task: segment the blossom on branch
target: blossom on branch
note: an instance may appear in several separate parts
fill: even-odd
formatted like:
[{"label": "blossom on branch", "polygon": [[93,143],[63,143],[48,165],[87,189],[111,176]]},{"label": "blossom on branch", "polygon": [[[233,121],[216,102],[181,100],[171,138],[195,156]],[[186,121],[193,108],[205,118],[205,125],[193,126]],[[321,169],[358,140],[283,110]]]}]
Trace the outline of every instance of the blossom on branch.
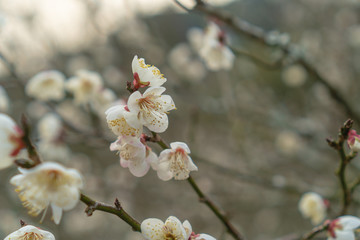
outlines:
[{"label": "blossom on branch", "polygon": [[115,135],[120,136],[137,136],[139,137],[142,133],[142,125],[136,125],[136,128],[129,125],[126,120],[125,118],[125,114],[127,114],[127,118],[130,119],[135,119],[135,121],[137,121],[137,117],[135,113],[130,113],[126,105],[119,105],[111,107],[105,112],[108,125]]},{"label": "blossom on branch", "polygon": [[[178,218],[173,216],[169,216],[165,222],[165,223],[159,219],[154,218],[150,218],[145,220],[141,223],[141,232],[146,240],[166,240],[170,239],[183,240],[188,240],[191,234],[191,229],[185,228]],[[190,225],[187,220],[185,225],[188,227]]]},{"label": "blossom on branch", "polygon": [[314,192],[310,192],[303,194],[299,202],[298,208],[304,218],[310,218],[311,221],[313,225],[317,225],[319,224],[325,219],[326,215],[327,205],[325,200],[318,194]]},{"label": "blossom on branch", "polygon": [[13,120],[7,115],[0,113],[0,165],[0,169],[5,168],[9,166],[13,163],[14,158],[18,155],[21,149],[25,147],[24,143],[22,139],[23,135],[23,132]]},{"label": "blossom on branch", "polygon": [[148,171],[151,163],[157,160],[156,154],[152,152],[150,148],[145,145],[141,142],[140,138],[128,136],[122,136],[118,140],[111,144],[110,149],[112,151],[118,151],[120,158],[120,165],[125,168],[129,168],[130,172],[137,177],[141,177],[145,175]]},{"label": "blossom on branch", "polygon": [[40,229],[31,225],[27,225],[8,235],[4,240],[55,240],[55,238],[53,234],[47,231],[43,230]]},{"label": "blossom on branch", "polygon": [[64,98],[65,94],[64,88],[65,84],[65,76],[61,72],[54,70],[50,70],[48,71],[44,71],[37,74],[29,80],[26,86],[25,90],[28,95],[42,101],[53,100],[60,100]]},{"label": "blossom on branch", "polygon": [[149,65],[146,65],[145,62],[144,58],[140,58],[139,60],[137,54],[133,59],[132,64],[132,68],[134,79],[133,83],[136,89],[147,86],[154,87],[158,87],[164,84],[167,80],[168,79],[164,78],[160,71],[157,67]]},{"label": "blossom on branch", "polygon": [[191,171],[197,171],[198,169],[196,165],[193,162],[191,158],[188,154],[190,153],[190,149],[185,143],[181,142],[174,142],[170,144],[171,149],[165,149],[160,153],[158,161],[152,164],[152,166],[157,172],[159,178],[164,181],[167,181],[174,177],[175,180],[184,180],[188,178]]},{"label": "blossom on branch", "polygon": [[15,191],[19,193],[19,197],[23,203],[29,210],[29,214],[35,216],[39,215],[44,210],[51,206],[53,214],[53,219],[56,224],[59,224],[61,219],[63,210],[69,210],[74,208],[80,199],[80,190],[83,185],[82,177],[78,171],[74,169],[67,169],[59,164],[52,162],[46,162],[30,169],[25,169],[19,168],[20,174],[11,178],[10,183],[17,187]]},{"label": "blossom on branch", "polygon": [[360,218],[352,216],[342,216],[336,219],[331,221],[327,230],[329,235],[328,240],[355,240],[355,234],[354,232],[360,228]]},{"label": "blossom on branch", "polygon": [[193,44],[195,49],[196,49],[208,68],[213,71],[217,71],[222,69],[227,70],[232,69],[235,57],[235,56],[230,49],[226,44],[226,36],[225,32],[220,29],[214,22],[210,22],[209,24],[201,36],[197,30],[192,29],[189,33],[190,42],[194,43]]},{"label": "blossom on branch", "polygon": [[103,82],[101,77],[98,73],[86,70],[79,70],[74,77],[70,78],[66,84],[66,89],[73,93],[75,98],[75,102],[78,104],[85,104],[91,101],[95,96],[103,87]]},{"label": "blossom on branch", "polygon": [[168,125],[168,119],[167,115],[168,111],[175,109],[175,105],[170,95],[161,95],[166,89],[163,87],[149,87],[142,95],[138,90],[131,94],[128,100],[128,106],[129,112],[124,112],[124,116],[128,124],[134,128],[140,128],[141,124],[145,126],[152,131],[159,133],[163,132],[167,129]]},{"label": "blossom on branch", "polygon": [[349,147],[352,151],[356,152],[360,151],[360,137],[355,130],[350,130],[348,134],[348,136],[347,143]]}]

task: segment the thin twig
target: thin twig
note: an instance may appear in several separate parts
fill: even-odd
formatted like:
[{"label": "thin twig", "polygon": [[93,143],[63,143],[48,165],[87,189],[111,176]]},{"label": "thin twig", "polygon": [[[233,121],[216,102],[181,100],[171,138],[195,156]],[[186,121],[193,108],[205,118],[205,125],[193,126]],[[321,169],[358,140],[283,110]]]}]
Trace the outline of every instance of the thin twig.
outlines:
[{"label": "thin twig", "polygon": [[[215,204],[209,197],[205,195],[196,183],[194,179],[190,176],[187,180],[193,189],[197,194],[201,202],[207,205],[214,214],[216,215],[226,228],[228,232],[232,235],[234,239],[239,240],[243,240],[244,238],[240,232],[234,227],[226,216],[221,212],[219,207],[215,205]],[[162,139],[158,133],[152,132],[153,136],[153,138],[157,139],[156,143],[161,147],[164,149],[168,149],[169,145],[165,143]]]},{"label": "thin twig", "polygon": [[134,231],[141,232],[140,223],[137,221],[126,212],[121,206],[117,198],[114,203],[115,207],[110,205],[99,202],[98,202],[83,194],[81,194],[80,200],[88,206],[85,211],[88,216],[91,216],[94,211],[96,210],[105,212],[116,215],[117,216],[127,223],[127,224],[131,226]]},{"label": "thin twig", "polygon": [[[224,23],[238,33],[246,36],[263,45],[270,47],[277,47],[282,50],[285,54],[290,56],[294,55],[294,44],[276,44],[272,43],[267,40],[267,33],[261,28],[241,19],[230,14],[218,8],[213,7],[207,4],[200,0],[196,0],[196,4],[193,9],[189,9],[184,6],[178,0],[174,0],[174,2],[185,10],[189,12],[197,12],[218,20]],[[319,73],[319,72],[302,54],[296,57],[297,60],[293,63],[297,63],[300,65],[311,75],[318,81],[324,85],[328,90],[333,99],[342,105],[348,116],[354,119],[360,124],[360,116],[354,111],[352,107],[347,101],[339,92],[337,88],[331,85],[327,79]]]},{"label": "thin twig", "polygon": [[308,233],[304,235],[301,239],[302,240],[309,240],[316,236],[318,234],[322,232],[327,230],[329,226],[330,221],[326,221],[321,225],[319,226],[314,228]]}]

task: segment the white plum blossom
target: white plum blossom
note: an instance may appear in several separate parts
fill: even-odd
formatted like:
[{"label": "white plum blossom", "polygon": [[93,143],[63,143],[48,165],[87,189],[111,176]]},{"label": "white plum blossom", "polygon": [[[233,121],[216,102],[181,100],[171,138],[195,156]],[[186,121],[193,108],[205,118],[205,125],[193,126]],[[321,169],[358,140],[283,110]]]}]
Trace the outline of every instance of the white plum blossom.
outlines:
[{"label": "white plum blossom", "polygon": [[6,168],[12,164],[14,159],[19,153],[21,149],[25,146],[22,139],[23,136],[23,132],[13,120],[8,116],[4,114],[0,113],[0,169]]},{"label": "white plum blossom", "polygon": [[159,219],[154,218],[150,218],[145,220],[141,223],[141,232],[146,240],[166,240],[170,239],[183,240],[188,240],[191,233],[191,229],[187,231],[183,225],[180,220],[173,216],[169,216],[165,222],[165,223]]},{"label": "white plum blossom", "polygon": [[153,87],[158,87],[164,84],[167,80],[156,66],[146,65],[145,62],[144,57],[139,59],[136,55],[133,59],[132,64],[132,68],[134,79],[134,85],[137,89],[140,87],[148,86]]},{"label": "white plum blossom", "polygon": [[347,216],[342,216],[336,219],[331,221],[327,230],[329,235],[328,240],[355,240],[355,234],[354,232],[360,228],[360,219],[357,217],[346,215]]},{"label": "white plum blossom", "polygon": [[8,112],[9,110],[10,101],[7,93],[5,89],[1,86],[0,87],[0,112]]},{"label": "white plum blossom", "polygon": [[360,135],[357,134],[355,130],[350,130],[348,134],[348,137],[347,142],[349,147],[352,151],[356,152],[360,151]]},{"label": "white plum blossom", "polygon": [[99,93],[103,87],[103,81],[101,77],[98,73],[86,70],[79,70],[74,77],[70,78],[66,84],[66,86],[67,90],[73,93],[75,99],[75,103],[80,104],[85,104],[91,101],[95,96],[95,95]]},{"label": "white plum blossom", "polygon": [[74,169],[67,169],[58,163],[50,162],[46,162],[29,169],[18,168],[21,174],[19,174],[11,178],[10,183],[16,186],[16,191],[18,192],[20,200],[23,202],[24,206],[29,209],[29,214],[35,216],[39,215],[44,210],[51,206],[53,214],[54,223],[59,224],[61,219],[63,210],[69,210],[74,208],[80,199],[80,190],[83,185],[82,177],[78,171]]},{"label": "white plum blossom", "polygon": [[232,68],[234,62],[235,56],[231,50],[226,45],[225,33],[214,22],[211,21],[201,36],[200,31],[192,28],[188,35],[193,46],[203,60],[208,68],[213,71],[217,71],[223,69],[228,70]]},{"label": "white plum blossom", "polygon": [[44,71],[37,74],[29,80],[26,86],[25,90],[28,95],[42,101],[53,100],[60,100],[64,98],[65,94],[64,88],[65,86],[65,76],[61,72],[54,70],[50,70],[48,71]]},{"label": "white plum blossom", "polygon": [[298,206],[299,210],[305,219],[306,218],[310,218],[311,221],[313,225],[317,225],[319,224],[325,219],[326,215],[327,206],[326,201],[318,194],[313,192],[310,192],[303,194],[299,202]]},{"label": "white plum blossom", "polygon": [[151,163],[157,160],[156,154],[152,152],[150,148],[146,146],[141,142],[140,138],[128,136],[122,136],[118,140],[111,144],[110,149],[112,151],[118,151],[120,158],[120,165],[125,168],[129,168],[130,172],[137,177],[141,177],[145,175],[148,171],[150,167]]},{"label": "white plum blossom", "polygon": [[49,113],[42,117],[39,122],[37,126],[40,139],[46,141],[56,141],[62,133],[63,129],[62,123],[61,119],[55,114],[53,113]]},{"label": "white plum blossom", "polygon": [[142,95],[138,90],[131,94],[128,100],[128,106],[129,112],[124,112],[124,116],[128,124],[134,128],[140,128],[142,124],[152,131],[159,133],[163,132],[167,129],[168,125],[168,117],[167,115],[168,111],[175,109],[175,105],[170,95],[161,95],[166,89],[163,87],[149,87]]},{"label": "white plum blossom", "polygon": [[[124,117],[126,112],[129,116],[127,117],[130,118],[131,117],[131,113],[129,113],[127,106],[122,104],[111,107],[105,112],[108,125],[115,135],[120,136],[137,136],[139,137],[142,133],[142,125],[139,125],[139,126],[135,128],[129,125]],[[137,117],[133,112],[133,114],[132,118],[137,118]]]},{"label": "white plum blossom", "polygon": [[158,161],[152,164],[152,166],[157,172],[159,178],[164,181],[167,181],[174,177],[175,180],[184,180],[188,178],[191,171],[197,171],[198,169],[196,165],[193,162],[191,158],[188,154],[190,153],[190,149],[185,143],[181,142],[174,142],[170,144],[171,149],[165,149],[160,153]]},{"label": "white plum blossom", "polygon": [[55,240],[55,238],[53,234],[52,233],[33,226],[31,225],[27,225],[8,235],[4,240]]}]

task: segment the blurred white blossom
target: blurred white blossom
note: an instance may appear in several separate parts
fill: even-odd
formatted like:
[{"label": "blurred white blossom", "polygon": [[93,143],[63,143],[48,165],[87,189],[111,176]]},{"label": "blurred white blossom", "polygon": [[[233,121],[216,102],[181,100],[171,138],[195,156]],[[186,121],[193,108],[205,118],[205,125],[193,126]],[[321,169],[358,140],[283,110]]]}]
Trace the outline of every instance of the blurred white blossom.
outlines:
[{"label": "blurred white blossom", "polygon": [[235,56],[231,50],[226,46],[226,37],[225,32],[220,29],[214,22],[210,22],[209,24],[201,36],[200,37],[199,30],[192,29],[188,35],[192,44],[199,54],[204,61],[206,65],[210,70],[215,71],[222,70],[220,69],[228,70],[232,68],[234,62]]},{"label": "blurred white blossom", "polygon": [[360,228],[360,219],[357,217],[346,215],[347,216],[342,216],[336,219],[331,221],[327,230],[329,235],[328,240],[355,240],[355,231]]},{"label": "blurred white blossom", "polygon": [[2,112],[7,113],[9,110],[10,101],[7,93],[5,89],[1,86],[0,87],[0,112]]},{"label": "blurred white blossom", "polygon": [[282,79],[284,83],[290,87],[298,87],[303,85],[306,81],[307,77],[307,73],[305,69],[302,66],[298,65],[293,65],[289,67],[288,67],[282,71]]},{"label": "blurred white blossom", "polygon": [[54,70],[50,70],[48,71],[44,71],[37,74],[28,81],[25,90],[28,95],[42,101],[51,100],[60,100],[64,98],[65,94],[64,88],[65,82],[65,76],[61,72]]},{"label": "blurred white blossom", "polygon": [[317,225],[319,224],[325,219],[326,215],[327,206],[324,199],[318,194],[313,192],[309,192],[304,194],[303,194],[299,202],[298,208],[302,215],[306,218],[310,218],[311,221],[313,225]]},{"label": "blurred white blossom", "polygon": [[13,120],[7,115],[0,113],[0,165],[0,169],[5,168],[9,166],[13,163],[14,158],[18,155],[20,151],[24,146],[22,139],[23,135],[23,132]]},{"label": "blurred white blossom", "polygon": [[61,219],[63,210],[69,210],[74,208],[80,199],[80,190],[83,185],[82,177],[78,171],[74,169],[67,169],[58,163],[50,162],[46,162],[30,169],[25,169],[19,168],[20,174],[11,178],[10,183],[17,187],[16,190],[19,194],[19,197],[23,203],[29,210],[29,214],[35,216],[39,215],[44,210],[51,206],[53,214],[54,223],[59,224]]},{"label": "blurred white blossom", "polygon": [[151,163],[157,160],[156,154],[151,151],[151,149],[146,146],[141,142],[140,138],[127,136],[122,136],[118,140],[111,144],[110,149],[112,151],[118,151],[120,158],[120,165],[125,168],[129,168],[130,172],[137,177],[141,177],[145,175],[148,171]]},{"label": "blurred white blossom", "polygon": [[188,232],[180,221],[180,220],[173,216],[169,216],[165,222],[165,223],[159,219],[153,218],[145,219],[141,224],[141,232],[146,240],[164,240],[169,239],[184,240],[188,240],[192,231]]},{"label": "blurred white blossom", "polygon": [[73,93],[75,99],[75,103],[80,104],[85,104],[91,101],[99,92],[103,87],[103,81],[101,77],[98,73],[86,70],[79,70],[74,77],[70,78],[66,84],[66,86],[67,90]]},{"label": "blurred white blossom", "polygon": [[55,240],[55,238],[53,234],[52,233],[33,226],[31,225],[27,225],[8,235],[4,240]]},{"label": "blurred white blossom", "polygon": [[152,164],[152,166],[157,172],[159,178],[164,181],[167,181],[174,177],[175,180],[184,180],[188,178],[191,171],[197,171],[198,169],[196,165],[193,162],[191,158],[188,154],[190,153],[190,149],[185,143],[181,142],[174,142],[170,144],[171,149],[165,149],[160,153],[158,161]]},{"label": "blurred white blossom", "polygon": [[124,116],[128,124],[134,128],[140,128],[142,124],[152,131],[159,133],[164,132],[168,127],[168,117],[167,115],[168,111],[175,109],[175,105],[170,95],[161,95],[166,89],[163,87],[149,87],[142,95],[138,90],[131,94],[128,100],[128,106],[129,112],[125,111]]},{"label": "blurred white blossom", "polygon": [[103,112],[113,104],[117,98],[115,93],[110,89],[109,88],[105,88],[103,89],[102,89],[96,94],[95,95],[91,102],[91,105],[94,110],[100,115],[103,116]]},{"label": "blurred white blossom", "polygon": [[61,119],[55,114],[53,113],[49,113],[42,117],[38,123],[37,127],[40,139],[42,140],[49,141],[53,141],[57,140],[62,133],[63,129],[62,123]]}]

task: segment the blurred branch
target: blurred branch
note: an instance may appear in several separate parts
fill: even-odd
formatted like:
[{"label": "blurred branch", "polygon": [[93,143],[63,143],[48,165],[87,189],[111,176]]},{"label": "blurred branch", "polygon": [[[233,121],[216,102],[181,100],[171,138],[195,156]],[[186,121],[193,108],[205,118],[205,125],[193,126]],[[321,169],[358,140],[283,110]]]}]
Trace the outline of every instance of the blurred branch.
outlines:
[{"label": "blurred branch", "polygon": [[[213,7],[205,3],[201,0],[196,0],[196,4],[193,9],[189,9],[183,5],[179,0],[173,0],[176,4],[185,10],[189,12],[196,12],[216,19],[226,24],[236,32],[240,34],[244,35],[256,41],[263,45],[270,47],[277,47],[281,49],[286,55],[290,56],[295,55],[294,52],[295,44],[274,44],[268,41],[266,32],[261,28],[257,26],[253,25],[218,8]],[[355,120],[360,123],[360,116],[355,112],[351,106],[342,95],[341,95],[336,87],[332,86],[326,78],[320,74],[318,70],[302,55],[299,54],[295,56],[297,60],[294,62],[302,66],[315,79],[319,82],[323,84],[328,90],[332,98],[340,104],[342,105],[347,115]]]},{"label": "blurred branch", "polygon": [[348,187],[346,179],[346,167],[349,163],[349,156],[346,155],[344,148],[344,143],[348,137],[348,134],[352,126],[354,120],[348,119],[341,128],[339,132],[338,139],[335,141],[331,139],[327,139],[328,145],[337,150],[340,156],[340,161],[338,169],[336,173],[339,179],[342,191],[342,199],[343,205],[339,215],[345,215],[349,206],[351,203],[352,194],[352,190]]},{"label": "blurred branch", "polygon": [[302,240],[309,240],[316,236],[318,234],[322,232],[327,230],[329,226],[330,222],[331,221],[326,221],[321,225],[319,226],[314,228],[308,233],[304,235],[301,239]]},{"label": "blurred branch", "polygon": [[[198,196],[200,201],[201,202],[207,205],[210,209],[217,217],[223,224],[227,229],[228,233],[233,236],[234,239],[239,240],[243,240],[244,238],[240,232],[236,229],[225,215],[225,214],[221,213],[220,208],[217,206],[215,204],[209,197],[205,195],[196,183],[194,179],[190,176],[187,180],[191,186]],[[153,138],[158,145],[164,150],[169,148],[169,145],[164,142],[158,133],[152,132]]]},{"label": "blurred branch", "polygon": [[110,205],[99,202],[98,202],[83,194],[81,194],[80,200],[88,206],[85,211],[88,216],[91,216],[95,210],[97,210],[105,212],[116,215],[117,216],[127,223],[127,224],[131,226],[134,231],[141,232],[140,223],[133,218],[122,208],[120,203],[118,199],[116,198],[114,203],[115,207],[114,207]]}]

